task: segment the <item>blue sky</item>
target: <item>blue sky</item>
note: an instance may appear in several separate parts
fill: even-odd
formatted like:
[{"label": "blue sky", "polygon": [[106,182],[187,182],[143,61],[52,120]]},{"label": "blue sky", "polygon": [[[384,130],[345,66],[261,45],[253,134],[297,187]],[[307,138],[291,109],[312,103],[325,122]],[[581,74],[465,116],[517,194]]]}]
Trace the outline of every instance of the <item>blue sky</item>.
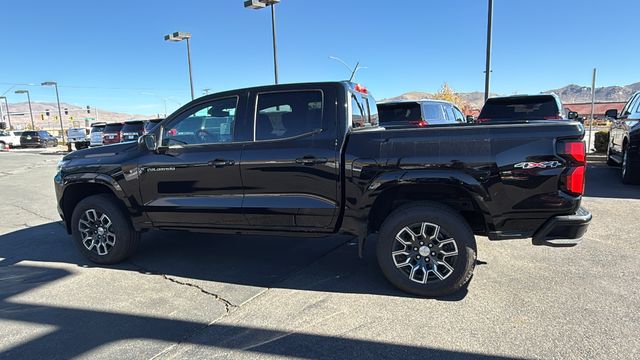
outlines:
[{"label": "blue sky", "polygon": [[[216,91],[273,82],[270,11],[243,9],[243,0],[171,0],[140,1],[124,0],[94,1],[79,0],[35,1],[24,0],[3,2],[0,26],[3,37],[0,48],[0,95],[17,83],[39,83],[50,79],[59,82],[62,102],[95,106],[109,110],[143,114],[163,113],[163,97],[170,111],[190,100],[185,44],[163,42],[163,35],[175,31],[192,32],[192,58],[196,95],[206,88]],[[460,92],[483,90],[485,54],[487,0],[465,0],[379,1],[373,0],[283,0],[277,7],[280,82],[339,80],[348,77],[346,69],[328,56],[337,56],[352,64],[359,60],[366,67],[357,74],[356,80],[364,84],[380,99],[410,91],[436,91],[444,81]],[[598,67],[598,86],[623,85],[640,81],[640,47],[637,41],[638,25],[624,19],[626,14],[640,14],[640,2],[633,0],[495,0],[492,91],[500,93],[534,93],[572,83],[590,86],[592,67]],[[56,101],[52,89],[29,85],[33,101]],[[6,94],[10,102],[24,101],[24,96],[11,91]]]}]

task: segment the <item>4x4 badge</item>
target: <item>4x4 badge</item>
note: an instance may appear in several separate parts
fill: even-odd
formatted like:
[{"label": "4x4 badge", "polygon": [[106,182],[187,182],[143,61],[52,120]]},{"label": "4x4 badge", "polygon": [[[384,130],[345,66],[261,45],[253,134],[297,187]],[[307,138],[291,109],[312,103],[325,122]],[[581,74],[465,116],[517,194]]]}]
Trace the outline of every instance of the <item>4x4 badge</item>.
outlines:
[{"label": "4x4 badge", "polygon": [[544,162],[522,162],[514,165],[515,168],[529,169],[536,168],[553,168],[557,167],[561,165],[561,163],[557,161],[546,161]]}]

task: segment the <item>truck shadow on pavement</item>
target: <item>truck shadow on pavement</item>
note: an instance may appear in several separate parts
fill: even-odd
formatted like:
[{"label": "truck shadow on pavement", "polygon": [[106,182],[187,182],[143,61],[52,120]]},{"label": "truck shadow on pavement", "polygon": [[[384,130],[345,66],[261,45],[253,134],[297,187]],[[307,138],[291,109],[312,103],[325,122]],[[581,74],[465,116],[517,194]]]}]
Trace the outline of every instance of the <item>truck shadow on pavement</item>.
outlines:
[{"label": "truck shadow on pavement", "polygon": [[[49,287],[73,274],[71,269],[21,262],[28,261],[72,264],[81,267],[98,267],[84,259],[63,229],[62,224],[55,222],[0,235],[0,320],[6,330],[6,320],[38,327],[46,326],[52,328],[42,333],[30,333],[27,340],[17,341],[6,333],[0,338],[13,339],[13,343],[4,343],[0,358],[71,358],[97,350],[122,352],[120,341],[135,339],[147,339],[170,344],[161,344],[163,352],[174,343],[198,345],[197,349],[214,350],[216,354],[239,353],[262,354],[312,359],[341,358],[345,357],[396,359],[399,355],[417,358],[486,359],[497,357],[487,355],[316,334],[223,324],[201,322],[55,305],[43,298],[32,304],[19,297],[40,287]],[[217,236],[169,232],[150,232],[145,235],[140,251],[127,263],[112,267],[124,271],[136,271],[148,276],[148,272],[203,280],[266,287],[278,287],[307,290],[407,296],[385,283],[369,250],[364,261],[356,257],[356,249],[346,238],[294,239],[235,236]],[[105,291],[105,297],[110,293],[102,285],[92,291]],[[148,358],[158,354],[140,354],[135,357]]]},{"label": "truck shadow on pavement", "polygon": [[0,358],[17,359],[56,358],[70,358],[82,355],[97,349],[105,350],[106,345],[114,344],[118,354],[123,355],[122,344],[115,345],[118,341],[146,339],[164,342],[157,353],[147,354],[140,353],[130,354],[131,358],[149,358],[167,350],[172,344],[197,345],[199,350],[216,350],[218,355],[227,355],[231,352],[247,352],[255,355],[262,354],[313,359],[341,358],[346,357],[395,359],[399,356],[426,359],[432,358],[469,359],[492,359],[501,357],[473,353],[443,350],[434,348],[388,343],[299,332],[292,332],[252,327],[206,323],[94,310],[11,302],[11,298],[72,275],[67,270],[44,267],[19,265],[6,265],[3,260],[0,264],[0,275],[2,279],[0,297],[0,321],[5,320],[49,326],[53,329],[33,336],[29,340],[10,344],[2,344],[4,349],[0,354]]}]

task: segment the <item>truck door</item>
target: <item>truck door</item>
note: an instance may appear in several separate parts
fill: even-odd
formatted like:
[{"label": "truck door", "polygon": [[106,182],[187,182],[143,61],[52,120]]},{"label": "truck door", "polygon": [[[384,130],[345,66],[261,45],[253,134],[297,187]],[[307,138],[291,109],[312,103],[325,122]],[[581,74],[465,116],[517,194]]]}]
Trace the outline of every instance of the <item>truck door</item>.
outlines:
[{"label": "truck door", "polygon": [[337,146],[337,116],[336,89],[328,87],[267,92],[255,92],[250,94],[250,108],[254,114],[247,114],[254,124],[253,141],[245,143],[241,163],[241,170],[245,194],[243,210],[251,227],[259,229],[293,228],[299,230],[330,231],[334,228],[338,205],[339,165],[339,150]]},{"label": "truck door", "polygon": [[165,124],[155,132],[161,139],[159,152],[151,152],[140,159],[139,165],[140,191],[145,210],[155,226],[205,227],[237,227],[247,225],[241,209],[243,194],[240,172],[240,159],[242,145],[236,143],[236,111],[246,105],[245,97],[232,96],[213,100],[202,101],[196,104]]}]

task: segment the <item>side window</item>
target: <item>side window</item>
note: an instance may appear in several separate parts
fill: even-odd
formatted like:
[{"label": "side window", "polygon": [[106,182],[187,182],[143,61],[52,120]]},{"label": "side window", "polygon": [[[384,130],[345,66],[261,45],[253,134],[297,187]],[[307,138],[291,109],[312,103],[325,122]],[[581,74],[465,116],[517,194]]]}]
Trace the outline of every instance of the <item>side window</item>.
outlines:
[{"label": "side window", "polygon": [[455,117],[455,121],[459,123],[463,123],[466,122],[466,118],[458,108],[454,107],[453,110]]},{"label": "side window", "polygon": [[640,95],[634,95],[625,106],[621,112],[620,111],[620,116],[626,116],[630,114],[633,106],[640,96]]},{"label": "side window", "polygon": [[377,106],[375,101],[372,97],[368,96],[366,100],[368,107],[369,118],[371,126],[377,126],[379,123],[379,119]]},{"label": "side window", "polygon": [[456,118],[453,112],[453,108],[452,106],[447,104],[448,105],[444,105],[445,110],[447,115],[448,121],[448,122],[452,122],[452,123],[456,121]]},{"label": "side window", "polygon": [[352,115],[352,127],[357,128],[364,127],[366,123],[365,112],[355,95],[352,95],[351,107]]},{"label": "side window", "polygon": [[321,91],[314,90],[312,91],[294,91],[267,93],[258,94],[257,99],[255,122],[255,140],[265,140],[282,139],[313,132],[318,129],[322,129],[323,95]]},{"label": "side window", "polygon": [[165,127],[162,138],[162,146],[206,144],[232,142],[234,139],[233,135],[237,103],[237,97],[231,97],[212,101],[198,106],[183,114]]}]

